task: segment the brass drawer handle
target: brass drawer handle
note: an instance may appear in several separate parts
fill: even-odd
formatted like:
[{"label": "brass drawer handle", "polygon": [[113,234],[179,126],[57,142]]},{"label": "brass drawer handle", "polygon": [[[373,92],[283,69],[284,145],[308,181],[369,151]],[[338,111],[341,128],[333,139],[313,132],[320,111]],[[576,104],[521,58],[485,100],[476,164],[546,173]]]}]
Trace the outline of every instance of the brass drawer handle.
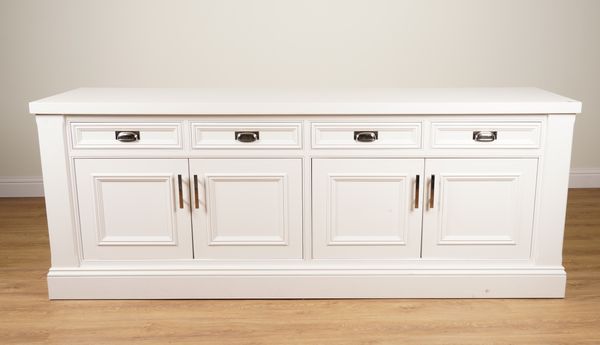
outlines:
[{"label": "brass drawer handle", "polygon": [[378,131],[354,131],[354,140],[358,142],[373,142],[377,140],[378,140]]},{"label": "brass drawer handle", "polygon": [[199,207],[199,200],[198,181],[198,177],[197,175],[193,175],[194,185],[195,204],[195,208],[198,209]]},{"label": "brass drawer handle", "polygon": [[432,209],[434,208],[435,188],[435,175],[433,174],[431,175],[430,184],[430,193],[429,204],[429,208]]},{"label": "brass drawer handle", "polygon": [[140,140],[140,132],[138,131],[115,131],[115,139],[121,142],[134,142]]},{"label": "brass drawer handle", "polygon": [[420,186],[420,175],[416,175],[416,179],[415,182],[416,186],[415,191],[415,195],[414,208],[417,209],[419,208],[419,204]]},{"label": "brass drawer handle", "polygon": [[183,186],[182,175],[180,174],[178,174],[178,181],[179,203],[179,208],[182,209],[184,208],[183,191]]},{"label": "brass drawer handle", "polygon": [[234,136],[237,141],[245,143],[255,142],[255,141],[259,140],[259,131],[235,131]]},{"label": "brass drawer handle", "polygon": [[483,142],[492,142],[496,140],[497,138],[497,131],[473,131],[473,139],[474,141]]}]

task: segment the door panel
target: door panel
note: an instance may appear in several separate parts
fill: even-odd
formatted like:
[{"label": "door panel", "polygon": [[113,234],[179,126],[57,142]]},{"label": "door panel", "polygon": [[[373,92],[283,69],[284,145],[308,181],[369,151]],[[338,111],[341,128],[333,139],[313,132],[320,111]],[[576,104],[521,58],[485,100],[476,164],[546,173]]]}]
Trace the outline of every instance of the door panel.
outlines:
[{"label": "door panel", "polygon": [[182,188],[183,208],[179,208],[178,175],[182,174],[182,182],[187,182],[187,159],[76,159],[75,164],[83,253],[85,259],[96,260],[191,259],[192,255],[191,230],[188,188]]},{"label": "door panel", "polygon": [[[423,159],[313,159],[313,254],[315,258],[340,259],[383,259],[418,258],[420,254],[420,245],[422,202],[415,209],[416,183],[416,176],[423,174]],[[422,190],[417,194],[422,201]]]},{"label": "door panel", "polygon": [[302,165],[300,159],[191,159],[190,163],[191,175],[198,177],[198,207],[193,209],[195,258],[204,259],[277,259],[302,257]]},{"label": "door panel", "polygon": [[427,159],[426,164],[426,175],[428,179],[428,192],[431,199],[431,176],[435,174],[433,207],[429,207],[425,213],[423,225],[423,258],[486,259],[525,259],[529,257],[532,233],[537,165],[537,159]]}]

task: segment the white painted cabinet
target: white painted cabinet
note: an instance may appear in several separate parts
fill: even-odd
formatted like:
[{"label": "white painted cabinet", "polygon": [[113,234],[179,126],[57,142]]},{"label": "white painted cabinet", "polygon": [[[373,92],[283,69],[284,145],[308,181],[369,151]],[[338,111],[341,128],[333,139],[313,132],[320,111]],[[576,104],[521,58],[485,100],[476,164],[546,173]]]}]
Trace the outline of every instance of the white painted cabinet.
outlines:
[{"label": "white painted cabinet", "polygon": [[466,259],[526,259],[530,256],[534,214],[534,205],[536,190],[537,159],[426,159],[427,190],[428,200],[423,219],[423,237],[422,252],[423,258]]},{"label": "white painted cabinet", "polygon": [[239,298],[564,297],[567,275],[561,261],[571,143],[575,117],[582,103],[535,88],[324,90],[90,89],[83,88],[30,103],[38,125],[52,262],[48,277],[49,298],[57,299],[113,298]]},{"label": "white painted cabinet", "polygon": [[420,254],[422,206],[422,191],[420,187],[424,164],[423,159],[314,159],[313,164],[312,182],[313,194],[313,256],[318,259],[385,259],[418,258]]},{"label": "white painted cabinet", "polygon": [[189,206],[188,171],[188,163],[186,159],[78,159],[74,161],[83,256],[84,260],[124,260],[192,259],[191,237],[191,216]]},{"label": "white painted cabinet", "polygon": [[191,159],[190,163],[191,179],[194,191],[193,209],[194,257],[200,259],[302,259],[302,162],[298,159]]}]

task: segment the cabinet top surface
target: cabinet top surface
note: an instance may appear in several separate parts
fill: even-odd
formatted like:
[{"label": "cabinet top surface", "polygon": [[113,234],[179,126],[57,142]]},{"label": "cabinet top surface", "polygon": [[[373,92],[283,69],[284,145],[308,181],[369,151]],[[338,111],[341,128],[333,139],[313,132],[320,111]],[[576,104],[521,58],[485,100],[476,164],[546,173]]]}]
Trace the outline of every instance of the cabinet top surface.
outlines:
[{"label": "cabinet top surface", "polygon": [[321,115],[340,115],[345,114],[372,115],[465,114],[570,114],[581,112],[581,102],[540,89],[527,87],[511,88],[416,88],[412,89],[392,88],[368,89],[190,89],[182,88],[80,88],[31,102],[28,107],[33,114],[96,115]]}]

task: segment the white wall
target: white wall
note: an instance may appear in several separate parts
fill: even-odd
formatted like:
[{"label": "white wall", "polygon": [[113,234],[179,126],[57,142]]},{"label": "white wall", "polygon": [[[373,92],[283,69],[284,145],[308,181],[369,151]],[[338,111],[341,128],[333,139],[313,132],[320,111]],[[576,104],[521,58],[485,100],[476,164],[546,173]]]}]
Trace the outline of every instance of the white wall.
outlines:
[{"label": "white wall", "polygon": [[470,86],[537,86],[581,100],[585,112],[577,119],[572,168],[600,173],[600,33],[600,1],[596,0],[418,0],[410,1],[388,0],[215,0],[211,1],[85,0],[0,0],[0,178],[14,176],[41,176],[34,118],[27,113],[27,101],[81,86],[216,87],[439,87]]}]

